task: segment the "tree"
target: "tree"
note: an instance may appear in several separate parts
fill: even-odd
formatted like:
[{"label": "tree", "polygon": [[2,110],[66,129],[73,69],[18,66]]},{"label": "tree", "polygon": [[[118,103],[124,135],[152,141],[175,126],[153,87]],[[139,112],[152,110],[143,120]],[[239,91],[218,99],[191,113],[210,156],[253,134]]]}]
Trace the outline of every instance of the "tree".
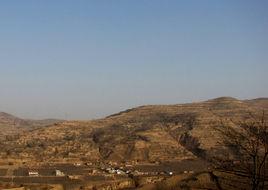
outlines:
[{"label": "tree", "polygon": [[233,126],[227,125],[222,122],[222,125],[218,129],[222,135],[223,139],[221,144],[225,146],[228,150],[229,154],[223,157],[219,157],[215,156],[213,162],[219,170],[241,177],[245,179],[249,182],[249,185],[252,190],[259,190],[267,188],[268,172],[268,129],[266,121],[266,116],[264,112],[260,117],[250,114],[250,117],[241,122],[232,122],[236,124]]}]

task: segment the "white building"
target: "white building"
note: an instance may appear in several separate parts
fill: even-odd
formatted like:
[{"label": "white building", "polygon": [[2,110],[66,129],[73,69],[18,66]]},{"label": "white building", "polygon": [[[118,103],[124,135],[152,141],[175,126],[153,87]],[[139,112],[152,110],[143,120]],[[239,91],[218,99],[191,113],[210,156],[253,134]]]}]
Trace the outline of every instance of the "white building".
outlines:
[{"label": "white building", "polygon": [[65,174],[61,171],[59,170],[55,170],[56,176],[65,176]]},{"label": "white building", "polygon": [[29,176],[34,177],[38,177],[39,175],[38,171],[29,171],[28,174]]}]

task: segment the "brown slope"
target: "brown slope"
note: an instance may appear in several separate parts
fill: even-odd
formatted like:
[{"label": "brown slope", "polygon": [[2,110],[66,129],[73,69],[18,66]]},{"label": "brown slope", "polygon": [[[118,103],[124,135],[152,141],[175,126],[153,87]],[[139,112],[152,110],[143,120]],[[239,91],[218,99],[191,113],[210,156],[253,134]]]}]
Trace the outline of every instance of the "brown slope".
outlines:
[{"label": "brown slope", "polygon": [[253,106],[259,109],[262,109],[267,111],[268,109],[268,98],[256,98],[258,99],[247,100],[243,101],[245,102],[251,106]]},{"label": "brown slope", "polygon": [[112,160],[123,161],[130,160],[135,161],[139,160],[144,161],[165,161],[180,160],[190,158],[194,158],[200,154],[200,150],[195,148],[196,142],[196,138],[200,143],[201,149],[210,152],[217,148],[217,142],[221,139],[214,127],[220,125],[222,120],[226,120],[231,121],[244,119],[248,117],[248,113],[257,113],[258,108],[246,102],[227,97],[223,97],[203,102],[188,104],[149,106],[144,106],[125,111],[100,120],[85,122],[66,122],[26,133],[14,141],[5,142],[11,146],[3,146],[3,152],[6,151],[6,147],[13,148],[13,157],[30,157],[47,160],[56,159],[61,159],[106,160]]},{"label": "brown slope", "polygon": [[4,126],[17,127],[22,127],[39,126],[45,126],[52,125],[56,123],[63,122],[63,120],[55,119],[45,119],[41,120],[23,119],[10,114],[4,112],[0,112],[0,125]]},{"label": "brown slope", "polygon": [[26,121],[22,119],[12,115],[4,112],[0,112],[0,125],[16,126],[25,126],[30,124]]},{"label": "brown slope", "polygon": [[27,121],[26,121],[22,119],[12,115],[4,112],[0,112],[0,140],[3,141],[7,135],[16,135],[23,132],[24,131],[29,129],[25,127],[30,125],[29,124]]},{"label": "brown slope", "polygon": [[62,122],[61,120],[51,119],[40,120],[36,120],[22,119],[13,115],[4,112],[0,112],[0,140],[5,140],[7,135],[9,139],[11,135],[12,136],[15,136],[23,133],[24,132],[32,130],[38,128],[55,124],[55,123]]}]

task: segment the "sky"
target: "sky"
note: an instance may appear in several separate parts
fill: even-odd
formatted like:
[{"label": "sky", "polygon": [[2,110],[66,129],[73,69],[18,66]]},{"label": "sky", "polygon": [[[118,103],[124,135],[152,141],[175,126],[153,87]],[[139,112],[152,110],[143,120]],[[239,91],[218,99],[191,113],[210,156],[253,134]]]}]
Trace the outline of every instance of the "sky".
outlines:
[{"label": "sky", "polygon": [[172,104],[201,101],[222,96],[230,96],[240,99],[248,99],[268,96],[268,1],[264,0],[164,0],[14,0],[0,0],[0,110],[25,118],[41,119],[46,118],[75,119],[89,119],[100,118],[130,108],[142,105],[161,104]]}]

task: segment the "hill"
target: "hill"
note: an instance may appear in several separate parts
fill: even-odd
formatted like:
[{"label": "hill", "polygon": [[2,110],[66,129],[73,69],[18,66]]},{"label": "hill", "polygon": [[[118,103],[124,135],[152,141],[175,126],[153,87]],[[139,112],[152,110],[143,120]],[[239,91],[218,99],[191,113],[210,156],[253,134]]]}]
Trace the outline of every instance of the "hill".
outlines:
[{"label": "hill", "polygon": [[52,125],[59,122],[63,122],[60,120],[54,119],[36,120],[22,119],[13,115],[4,112],[0,112],[0,140],[4,138],[5,136],[16,135],[21,134],[21,133],[42,127]]},{"label": "hill", "polygon": [[4,112],[0,112],[0,125],[16,126],[25,126],[30,124],[27,121],[12,115]]},{"label": "hill", "polygon": [[246,100],[245,102],[250,105],[253,106],[257,107],[255,108],[263,109],[267,110],[268,108],[268,98],[256,98],[258,99]]},{"label": "hill", "polygon": [[103,119],[84,122],[78,121],[68,121],[51,125],[45,128],[40,128],[23,133],[18,137],[1,144],[2,156],[13,150],[9,157],[20,158],[29,158],[39,162],[43,160],[50,161],[64,160],[67,161],[81,160],[86,161],[111,161],[124,162],[128,161],[135,162],[164,162],[168,161],[173,162],[189,159],[197,159],[204,150],[208,154],[215,154],[222,151],[221,147],[218,147],[218,142],[222,140],[215,127],[220,125],[223,120],[233,125],[235,121],[247,119],[250,113],[254,114],[258,114],[263,110],[267,110],[267,99],[248,100],[243,101],[228,97],[219,98],[197,103],[170,105],[155,105],[143,106],[124,111],[107,117]]}]

